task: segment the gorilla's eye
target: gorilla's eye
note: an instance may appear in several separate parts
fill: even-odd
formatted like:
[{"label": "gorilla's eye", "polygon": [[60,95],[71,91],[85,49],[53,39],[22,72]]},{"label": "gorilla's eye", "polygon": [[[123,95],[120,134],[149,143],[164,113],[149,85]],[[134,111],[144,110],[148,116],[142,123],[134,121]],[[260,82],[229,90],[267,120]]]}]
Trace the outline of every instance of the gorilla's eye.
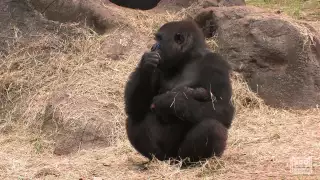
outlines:
[{"label": "gorilla's eye", "polygon": [[175,42],[179,44],[182,44],[184,41],[184,37],[181,33],[177,33],[176,35],[175,33],[174,40]]},{"label": "gorilla's eye", "polygon": [[155,33],[155,40],[158,41],[162,40],[162,38],[161,34],[157,33],[156,35]]}]

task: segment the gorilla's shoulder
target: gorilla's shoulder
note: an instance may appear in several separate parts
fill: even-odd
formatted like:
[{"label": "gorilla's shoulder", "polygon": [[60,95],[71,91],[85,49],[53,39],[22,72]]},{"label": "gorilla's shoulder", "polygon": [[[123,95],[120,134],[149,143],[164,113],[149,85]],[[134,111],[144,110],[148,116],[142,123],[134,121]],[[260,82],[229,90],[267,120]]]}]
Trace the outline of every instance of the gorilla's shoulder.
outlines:
[{"label": "gorilla's shoulder", "polygon": [[201,64],[203,65],[208,67],[208,66],[220,69],[229,71],[230,69],[231,71],[231,67],[227,60],[219,53],[211,51],[213,50],[207,49],[203,49],[201,55],[202,53]]}]

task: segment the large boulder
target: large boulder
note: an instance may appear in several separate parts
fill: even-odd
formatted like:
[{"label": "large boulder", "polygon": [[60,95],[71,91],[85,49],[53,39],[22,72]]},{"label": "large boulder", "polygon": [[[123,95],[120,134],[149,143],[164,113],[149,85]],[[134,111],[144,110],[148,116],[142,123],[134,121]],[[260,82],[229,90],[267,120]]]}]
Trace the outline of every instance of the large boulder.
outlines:
[{"label": "large boulder", "polygon": [[7,54],[7,48],[14,43],[17,39],[21,40],[23,36],[24,37],[29,35],[34,37],[38,36],[39,31],[43,32],[40,27],[42,25],[38,22],[42,20],[37,16],[37,14],[33,12],[31,7],[24,1],[17,1],[9,0],[7,1],[0,1],[0,39],[0,59],[2,54]]},{"label": "large boulder", "polygon": [[245,1],[243,0],[162,0],[158,5],[158,7],[174,7],[178,10],[181,10],[181,7],[185,7],[185,8],[190,6],[193,5],[194,10],[198,10],[204,8],[213,7],[232,6],[242,6],[246,5]]},{"label": "large boulder", "polygon": [[79,22],[93,28],[97,32],[102,34],[107,30],[112,28],[116,26],[123,18],[123,13],[120,13],[113,9],[112,6],[105,6],[104,3],[108,3],[98,0],[53,0],[55,1],[49,0],[27,0],[37,11],[44,14],[47,19],[64,23],[65,22]]},{"label": "large boulder", "polygon": [[234,6],[242,6],[246,5],[245,0],[202,0],[202,5],[204,8],[213,7],[218,7],[227,6],[225,7]]},{"label": "large boulder", "polygon": [[262,97],[266,103],[275,107],[305,108],[318,106],[320,103],[320,55],[319,24],[312,24],[305,22],[297,21],[285,16],[274,14],[258,8],[239,6],[237,7],[230,7],[208,8],[196,16],[195,19],[202,28],[207,37],[216,36],[218,44],[218,50],[231,64],[234,70],[243,74],[252,90]]},{"label": "large boulder", "polygon": [[164,7],[175,7],[181,9],[181,7],[187,7],[194,3],[199,4],[200,4],[204,7],[209,7],[213,6],[217,7],[222,6],[234,6],[245,5],[245,0],[133,0],[110,0],[110,2],[122,7],[124,7],[132,9],[149,10],[153,9],[157,7],[163,8]]}]

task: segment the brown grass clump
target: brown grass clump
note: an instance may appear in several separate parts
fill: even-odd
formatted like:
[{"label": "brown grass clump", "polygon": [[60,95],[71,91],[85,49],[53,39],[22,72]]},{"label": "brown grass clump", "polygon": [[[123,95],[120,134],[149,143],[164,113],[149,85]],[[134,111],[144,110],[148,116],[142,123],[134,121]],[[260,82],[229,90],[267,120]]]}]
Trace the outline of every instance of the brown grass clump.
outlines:
[{"label": "brown grass clump", "polygon": [[[24,43],[16,39],[16,44],[10,45],[8,53],[1,59],[0,70],[0,98],[1,102],[0,117],[0,179],[92,179],[97,176],[106,179],[271,179],[315,179],[320,176],[319,161],[320,154],[319,147],[320,110],[316,109],[305,111],[278,110],[265,106],[262,100],[249,90],[243,78],[239,74],[233,73],[232,80],[234,92],[233,101],[237,109],[237,113],[229,135],[227,150],[221,159],[213,158],[197,166],[183,169],[179,165],[171,165],[167,162],[153,161],[144,165],[147,160],[135,151],[127,140],[124,127],[125,118],[123,102],[123,89],[130,72],[134,69],[142,53],[149,49],[150,37],[154,30],[167,21],[176,20],[186,17],[185,9],[177,13],[167,12],[155,13],[151,11],[144,12],[125,9],[129,26],[120,26],[116,29],[112,29],[107,34],[100,36],[89,30],[80,28],[76,25],[65,25],[70,31],[62,31],[60,27],[48,34],[36,38],[32,41]],[[59,97],[63,93],[69,97],[68,101],[56,104],[62,115],[63,125],[69,125],[70,129],[76,125],[81,126],[92,117],[99,120],[111,128],[108,135],[110,143],[108,147],[94,146],[87,148],[80,148],[74,153],[63,156],[57,156],[53,154],[53,148],[56,143],[49,134],[44,133],[42,127],[45,122],[46,109],[55,97]],[[313,157],[313,174],[309,176],[294,176],[290,170],[290,158],[296,156]],[[123,12],[120,7],[112,7],[115,11]]]},{"label": "brown grass clump", "polygon": [[256,95],[253,91],[251,91],[247,83],[244,79],[241,74],[234,72],[233,72],[231,76],[232,80],[232,85],[234,94],[233,95],[233,99],[232,99],[234,104],[237,108],[237,111],[241,112],[241,110],[251,108],[255,109],[255,108],[259,109],[265,107],[263,100]]}]

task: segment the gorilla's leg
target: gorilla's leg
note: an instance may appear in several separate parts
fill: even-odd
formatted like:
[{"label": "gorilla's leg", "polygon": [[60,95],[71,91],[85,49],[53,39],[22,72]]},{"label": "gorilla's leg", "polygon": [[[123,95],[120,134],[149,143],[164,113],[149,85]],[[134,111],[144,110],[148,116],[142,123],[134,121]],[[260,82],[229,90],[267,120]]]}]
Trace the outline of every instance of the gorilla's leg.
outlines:
[{"label": "gorilla's leg", "polygon": [[227,130],[222,124],[215,120],[210,119],[208,120],[204,120],[194,126],[187,134],[185,139],[180,146],[179,150],[178,155],[181,159],[190,158],[190,161],[194,161],[193,162],[201,160],[203,158],[208,158],[214,156],[220,157],[225,149],[226,145],[227,135]]},{"label": "gorilla's leg", "polygon": [[177,150],[183,138],[183,132],[185,131],[184,127],[189,128],[178,123],[174,124],[163,124],[156,115],[152,113],[148,113],[143,121],[138,122],[133,120],[129,118],[126,125],[129,140],[136,150],[146,157],[151,160],[153,154],[157,159],[161,160],[165,160],[177,156]]},{"label": "gorilla's leg", "polygon": [[154,114],[150,113],[148,113],[143,121],[138,122],[134,120],[129,117],[126,125],[128,138],[129,140],[136,150],[146,157],[151,160],[153,155],[157,157],[164,157],[164,153],[162,152],[157,144],[157,140],[161,138],[161,127]]}]

